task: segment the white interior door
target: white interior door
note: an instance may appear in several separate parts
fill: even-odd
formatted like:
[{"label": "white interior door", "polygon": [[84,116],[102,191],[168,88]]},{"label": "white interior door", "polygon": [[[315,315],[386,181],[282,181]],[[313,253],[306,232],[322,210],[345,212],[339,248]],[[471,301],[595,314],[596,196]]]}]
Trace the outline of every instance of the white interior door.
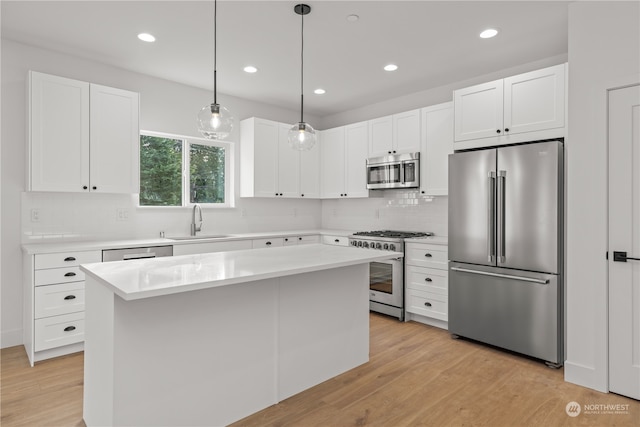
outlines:
[{"label": "white interior door", "polygon": [[609,385],[610,391],[640,400],[640,85],[610,91],[609,96]]}]

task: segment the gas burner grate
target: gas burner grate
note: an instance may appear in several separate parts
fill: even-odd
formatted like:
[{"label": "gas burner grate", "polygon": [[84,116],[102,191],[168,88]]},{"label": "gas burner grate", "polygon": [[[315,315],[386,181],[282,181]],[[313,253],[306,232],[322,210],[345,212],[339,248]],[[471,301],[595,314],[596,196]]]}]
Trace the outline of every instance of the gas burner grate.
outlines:
[{"label": "gas burner grate", "polygon": [[357,236],[378,237],[393,238],[411,238],[432,236],[434,233],[426,232],[410,232],[404,231],[382,230],[374,231],[357,232],[352,235]]}]

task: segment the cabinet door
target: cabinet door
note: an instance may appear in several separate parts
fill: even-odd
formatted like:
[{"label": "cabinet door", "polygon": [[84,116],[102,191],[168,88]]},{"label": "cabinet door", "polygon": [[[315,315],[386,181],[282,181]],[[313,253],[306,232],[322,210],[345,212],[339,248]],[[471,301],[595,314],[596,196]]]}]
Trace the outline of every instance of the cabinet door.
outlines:
[{"label": "cabinet door", "polygon": [[454,119],[455,132],[454,137],[455,141],[462,141],[480,138],[493,137],[502,135],[503,123],[503,80],[495,81],[466,88],[454,91]]},{"label": "cabinet door", "polygon": [[421,124],[420,109],[417,109],[398,114],[394,114],[392,118],[393,122],[393,153],[408,153],[420,151]]},{"label": "cabinet door", "polygon": [[448,155],[453,153],[453,104],[449,102],[422,109],[422,139],[421,178],[420,182],[421,194],[432,195],[448,195]]},{"label": "cabinet door", "polygon": [[504,79],[504,130],[506,134],[512,134],[565,127],[565,66],[563,64],[535,71]]},{"label": "cabinet door", "polygon": [[139,189],[139,97],[137,93],[98,85],[90,84],[90,186],[92,191],[111,193],[137,193]]},{"label": "cabinet door", "polygon": [[306,198],[320,198],[320,143],[316,143],[312,149],[308,151],[300,151],[300,196]]},{"label": "cabinet door", "polygon": [[385,156],[393,153],[393,121],[392,116],[388,116],[368,121],[369,133],[369,146],[368,150],[371,157]]},{"label": "cabinet door", "polygon": [[253,144],[254,155],[252,167],[254,168],[254,197],[275,197],[278,192],[277,184],[278,182],[278,161],[279,123],[260,119],[254,119]]},{"label": "cabinet door", "polygon": [[368,138],[368,127],[366,122],[362,122],[351,125],[345,127],[345,197],[355,198],[362,197],[368,197],[368,191],[366,187],[366,160],[368,156],[367,144]]},{"label": "cabinet door", "polygon": [[322,198],[341,198],[345,191],[345,127],[339,127],[320,132],[321,154],[321,168]]},{"label": "cabinet door", "polygon": [[278,156],[278,185],[277,189],[278,193],[284,197],[299,197],[300,191],[300,151],[292,149],[288,143],[288,133],[291,126],[287,124],[279,123]]},{"label": "cabinet door", "polygon": [[89,191],[89,83],[35,72],[29,72],[30,105],[29,124],[29,191],[55,191],[76,192]]}]

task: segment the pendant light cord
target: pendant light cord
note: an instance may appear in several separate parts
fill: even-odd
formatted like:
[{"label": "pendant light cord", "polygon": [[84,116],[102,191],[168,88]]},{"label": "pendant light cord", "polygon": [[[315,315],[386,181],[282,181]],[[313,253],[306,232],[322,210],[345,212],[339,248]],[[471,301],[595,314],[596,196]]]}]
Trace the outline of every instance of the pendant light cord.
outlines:
[{"label": "pendant light cord", "polygon": [[217,64],[216,60],[217,54],[217,0],[214,0],[214,104],[217,104]]},{"label": "pendant light cord", "polygon": [[[304,13],[301,13],[301,107],[300,112],[301,110],[301,116],[300,123],[304,123],[303,114],[303,91],[304,71],[303,73],[304,67]],[[304,7],[302,10],[304,11]]]}]

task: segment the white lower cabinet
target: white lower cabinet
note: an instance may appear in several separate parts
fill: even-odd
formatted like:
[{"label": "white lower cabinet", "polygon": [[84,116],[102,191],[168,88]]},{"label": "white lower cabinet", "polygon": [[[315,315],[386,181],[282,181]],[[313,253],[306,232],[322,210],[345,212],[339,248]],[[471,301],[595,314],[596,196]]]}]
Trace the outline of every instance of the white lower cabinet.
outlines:
[{"label": "white lower cabinet", "polygon": [[25,292],[24,297],[24,332],[23,341],[31,364],[37,361],[75,352],[83,349],[84,333],[84,312],[85,306],[84,295],[85,277],[78,266],[85,263],[101,262],[102,256],[101,251],[71,251],[51,254],[24,255]]},{"label": "white lower cabinet", "polygon": [[325,244],[341,246],[349,246],[349,241],[348,237],[344,236],[324,235],[322,237],[322,243]]},{"label": "white lower cabinet", "polygon": [[301,236],[283,237],[283,246],[301,245],[305,244],[309,244],[320,243],[320,235],[304,235],[306,236]]},{"label": "white lower cabinet", "polygon": [[448,318],[448,281],[447,246],[424,243],[407,242],[405,248],[405,298],[406,320],[412,320],[446,329]]},{"label": "white lower cabinet", "polygon": [[252,240],[252,246],[255,250],[255,248],[261,248],[280,247],[284,245],[284,238],[280,237],[278,238],[274,238],[256,239]]}]

